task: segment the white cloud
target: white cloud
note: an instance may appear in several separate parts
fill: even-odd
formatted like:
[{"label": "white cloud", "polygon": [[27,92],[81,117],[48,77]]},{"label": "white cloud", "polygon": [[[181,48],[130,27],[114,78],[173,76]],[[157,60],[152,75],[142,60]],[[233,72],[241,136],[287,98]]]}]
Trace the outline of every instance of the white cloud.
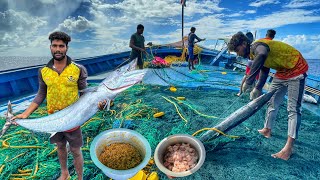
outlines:
[{"label": "white cloud", "polygon": [[8,2],[8,8],[10,9],[17,10],[23,12],[25,12],[32,16],[45,18],[49,22],[49,26],[52,23],[61,22],[77,9],[80,5],[82,1],[83,0],[37,0],[27,1],[15,0],[11,0],[9,1]]},{"label": "white cloud", "polygon": [[[81,48],[74,49],[71,44],[68,53],[72,58],[80,58],[96,56],[101,55],[117,53],[121,52],[130,51],[131,49],[129,47],[128,41],[120,40],[117,41],[107,46],[106,45],[94,46],[88,46]],[[83,43],[84,43],[84,41],[80,42]]]},{"label": "white cloud", "polygon": [[56,3],[56,0],[39,0],[41,3],[46,4],[52,4]]},{"label": "white cloud", "polygon": [[260,17],[257,16],[256,19],[250,20],[234,20],[228,23],[229,24],[233,26],[236,31],[242,30],[248,28],[246,27],[250,27],[253,29],[260,29],[273,28],[280,27],[285,25],[294,24],[305,23],[309,23],[320,22],[320,16],[316,16],[313,11],[309,10],[292,9],[292,10],[283,11],[279,12],[274,12],[273,14],[267,15]]},{"label": "white cloud", "polygon": [[116,20],[115,23],[119,22],[120,23],[125,22],[140,21],[140,22],[146,19],[155,18],[160,18],[176,16],[180,13],[182,7],[178,6],[173,6],[173,4],[177,4],[178,2],[174,0],[151,1],[149,0],[126,0],[119,2],[109,3],[102,0],[96,0],[92,2],[92,8],[107,15],[110,15],[110,19]]},{"label": "white cloud", "polygon": [[8,3],[8,10],[0,13],[0,55],[20,55],[24,56],[28,52],[32,52],[32,56],[40,56],[47,52],[45,51],[37,51],[35,47],[42,48],[42,46],[48,47],[48,32],[52,31],[56,28],[55,24],[61,20],[63,20],[72,12],[79,7],[81,0],[33,0],[32,2],[26,1],[14,0],[10,0]]},{"label": "white cloud", "polygon": [[[54,22],[62,22],[52,28],[48,27],[44,34],[34,30],[30,30],[30,32],[39,34],[32,43],[18,40],[15,44],[16,47],[22,46],[26,47],[30,46],[30,50],[37,45],[47,46],[47,37],[49,33],[55,30],[60,30],[65,31],[71,35],[89,30],[92,37],[90,41],[86,41],[93,51],[87,51],[83,49],[78,50],[80,54],[89,56],[93,54],[98,55],[104,54],[108,52],[131,49],[128,46],[130,34],[136,31],[135,27],[138,23],[153,25],[166,26],[176,26],[180,24],[181,8],[180,2],[176,0],[163,0],[159,1],[141,0],[131,0],[115,1],[112,3],[108,0],[97,0],[85,1],[90,3],[89,12],[90,16],[90,20],[86,17],[82,16],[74,17],[68,17],[80,4],[80,0],[73,1],[69,0],[64,1],[62,0],[35,0],[33,3],[39,7],[35,10],[31,10],[33,6],[29,3],[17,3],[13,0],[8,6],[12,9],[22,9],[27,13],[31,13],[39,15],[46,20],[49,26]],[[189,0],[185,9],[185,18],[193,18],[197,14],[209,14],[222,11],[224,9],[219,7],[219,0],[205,0],[200,2],[196,0]],[[181,30],[171,32],[167,32],[169,38],[163,38],[162,34],[149,32],[151,36],[145,39],[153,39],[149,41],[164,43],[169,43],[173,41],[178,40],[181,35]],[[72,43],[76,46],[82,47],[83,40],[73,38]],[[39,16],[29,15],[29,19],[34,19]],[[4,38],[14,37],[13,35],[5,34]],[[54,7],[52,11],[48,11],[48,5]],[[186,26],[186,32],[188,32],[190,27]],[[69,53],[73,53],[75,51],[70,49]]]},{"label": "white cloud", "polygon": [[320,33],[319,35],[309,36],[302,34],[304,35],[289,35],[281,40],[282,41],[289,44],[299,50],[306,59],[319,59],[320,55],[320,43],[319,45],[320,37]]},{"label": "white cloud", "polygon": [[236,13],[231,14],[227,14],[226,17],[239,17],[243,16],[247,14],[255,14],[256,12],[256,10],[249,10],[245,11],[240,11]]},{"label": "white cloud", "polygon": [[38,37],[38,33],[40,29],[47,25],[47,23],[44,19],[36,17],[30,16],[28,13],[24,12],[20,12],[9,9],[8,11],[4,11],[2,14],[0,11],[0,23],[2,27],[1,26],[0,33],[0,48],[3,50],[2,48],[9,48],[11,47],[16,48],[16,46],[26,46],[31,42]]},{"label": "white cloud", "polygon": [[[223,37],[230,36],[238,31],[243,31],[244,29],[257,30],[267,28],[271,28],[280,27],[289,24],[316,22],[320,21],[320,17],[314,16],[312,11],[296,10],[290,10],[292,11],[280,12],[276,12],[270,15],[262,16],[252,20],[232,20],[228,22],[221,19],[225,16],[221,14],[203,16],[199,19],[194,21],[186,21],[184,31],[187,35],[191,26],[195,26],[197,29],[197,35],[202,38],[206,38],[211,40]],[[116,7],[121,9],[119,5],[107,5],[103,4],[99,1],[96,1],[101,3],[91,10],[95,16],[95,23],[104,21],[103,25],[97,29],[97,39],[113,39],[112,41],[119,44],[123,39],[126,43],[122,43],[126,50],[129,36],[124,39],[113,38],[120,32],[115,32],[114,30],[119,31],[115,28],[119,24],[112,24],[107,15],[108,10]],[[148,39],[152,39],[154,43],[159,43],[163,44],[178,41],[181,39],[181,29],[177,29],[177,30],[169,32],[165,34],[153,33],[149,33]],[[124,23],[128,26],[133,23],[131,17],[124,16],[117,20]],[[195,1],[188,1],[187,6],[185,9],[186,14],[188,14],[188,6],[190,9]],[[254,10],[241,11],[238,15],[245,14],[256,13],[255,9]],[[164,17],[158,17],[159,22],[165,24],[164,20],[167,14],[163,14]],[[133,1],[128,0],[121,3],[127,4],[134,3]],[[173,19],[174,23],[180,23],[180,20]],[[150,10],[149,15],[153,14],[157,11]],[[115,29],[106,28],[111,24]],[[274,3],[279,3],[276,1],[271,1]],[[123,9],[130,10],[123,7]],[[122,25],[117,28],[123,27]],[[135,21],[134,24],[138,24]],[[192,14],[192,9],[190,14]]]},{"label": "white cloud", "polygon": [[249,6],[258,7],[259,7],[270,4],[277,4],[281,3],[277,0],[258,0],[254,2],[249,4]]},{"label": "white cloud", "polygon": [[[96,24],[92,45],[108,47],[107,52],[123,50],[130,50],[129,45],[130,32],[133,33],[136,31],[135,26],[140,23],[146,24],[144,22],[151,24],[172,25],[176,26],[181,21],[174,18],[174,16],[181,16],[181,7],[178,1],[174,0],[153,1],[143,0],[138,1],[134,0],[126,0],[114,3],[106,2],[99,0],[94,0],[90,9],[90,13],[92,16],[92,23]],[[165,36],[157,33],[148,32],[149,36],[145,40],[150,39],[155,43],[169,43],[179,39],[182,30],[178,30],[173,32],[167,32]],[[201,10],[207,5],[206,9],[219,9],[217,5],[218,1],[206,1],[202,4],[196,4],[195,1],[188,1],[185,10],[186,14],[192,14],[200,11],[205,12]],[[118,35],[124,32],[129,33],[125,36]],[[106,53],[106,49],[101,52]],[[119,15],[115,12],[121,13]]]},{"label": "white cloud", "polygon": [[286,5],[283,7],[290,8],[299,8],[318,5],[320,4],[320,1],[318,0],[293,0]]},{"label": "white cloud", "polygon": [[229,33],[234,31],[234,30],[230,28],[226,28],[225,22],[221,19],[221,15],[217,14],[219,15],[214,15],[206,16],[198,20],[191,22],[185,23],[186,27],[185,32],[188,33],[190,32],[190,28],[191,26],[195,26],[197,28],[196,33],[199,37],[209,39],[216,39],[226,35]]},{"label": "white cloud", "polygon": [[[41,53],[46,55],[49,53],[48,44],[48,34],[54,30],[60,30],[68,32],[72,37],[71,47],[69,51],[70,55],[76,57],[82,57],[93,56],[130,50],[128,46],[130,35],[136,31],[136,25],[141,23],[146,26],[145,38],[147,42],[151,41],[155,44],[165,44],[181,40],[181,6],[179,0],[162,0],[158,1],[146,0],[40,0],[33,0],[32,2],[16,0],[10,0],[8,4],[11,10],[4,12],[0,12],[0,55],[5,54],[13,54],[31,52],[41,55]],[[208,39],[203,44],[212,47],[215,45],[215,39],[230,36],[238,31],[244,31],[248,30],[252,31],[273,28],[280,28],[290,24],[309,23],[320,23],[319,11],[310,9],[306,10],[300,9],[289,9],[295,7],[299,7],[310,6],[319,2],[316,0],[305,1],[291,0],[292,1],[284,6],[289,7],[284,10],[273,11],[265,11],[261,17],[257,7],[279,4],[280,0],[256,0],[247,7],[241,7],[240,12],[233,9],[225,9],[220,7],[220,0],[188,0],[187,5],[184,9],[185,14],[184,35],[188,34],[191,26],[195,26],[197,29],[196,33],[199,37]],[[300,51],[312,52],[319,51],[318,46],[310,46],[311,51],[304,49]],[[76,11],[82,2],[86,2],[84,7],[80,11]],[[246,15],[250,13],[250,20]],[[83,9],[88,10],[82,14]],[[76,17],[70,16],[77,13]],[[305,41],[312,40],[308,37]],[[85,40],[80,37],[85,36]],[[40,51],[36,51],[39,46]],[[264,37],[265,32],[261,33]]]},{"label": "white cloud", "polygon": [[78,16],[78,19],[77,19],[73,17],[69,17],[67,20],[66,18],[62,24],[59,24],[58,29],[62,31],[71,32],[83,32],[87,30],[89,30],[94,27],[94,24],[92,23],[84,17],[82,16]]},{"label": "white cloud", "polygon": [[235,13],[226,15],[228,17],[240,17],[244,15],[244,14],[237,12],[239,13]]},{"label": "white cloud", "polygon": [[[109,3],[102,0],[92,0],[92,6],[95,10],[105,14],[105,15],[109,16],[109,19],[113,19],[116,23],[132,23],[132,21],[139,22],[143,22],[162,21],[159,23],[162,23],[164,19],[182,15],[181,14],[181,9],[180,2],[176,0],[163,0],[159,1],[143,0],[124,0],[120,2]],[[187,7],[185,7],[185,16],[193,16],[196,14],[204,14],[223,11],[218,5],[220,1],[216,0],[205,0],[201,2],[195,0],[187,1]]]},{"label": "white cloud", "polygon": [[246,10],[248,11],[244,11],[244,13],[249,14],[255,14],[256,12],[256,10]]},{"label": "white cloud", "polygon": [[131,51],[131,48],[129,48],[129,41],[124,40],[120,40],[115,43],[112,43],[111,46],[107,47],[105,47],[105,50],[106,54],[113,53],[117,53],[127,51]]}]

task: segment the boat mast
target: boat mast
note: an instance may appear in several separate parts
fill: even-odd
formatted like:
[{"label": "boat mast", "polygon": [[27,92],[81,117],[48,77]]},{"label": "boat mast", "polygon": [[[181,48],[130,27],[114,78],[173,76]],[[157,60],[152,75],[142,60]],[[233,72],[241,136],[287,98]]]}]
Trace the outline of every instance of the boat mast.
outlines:
[{"label": "boat mast", "polygon": [[184,41],[183,37],[184,31],[184,12],[185,0],[181,0],[182,10],[182,47],[181,47],[183,50],[184,46]]}]

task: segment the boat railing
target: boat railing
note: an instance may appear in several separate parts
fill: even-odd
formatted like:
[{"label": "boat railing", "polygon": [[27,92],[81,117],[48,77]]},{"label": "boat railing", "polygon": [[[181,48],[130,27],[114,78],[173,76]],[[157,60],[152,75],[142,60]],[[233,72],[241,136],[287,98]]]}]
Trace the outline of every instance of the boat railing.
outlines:
[{"label": "boat railing", "polygon": [[[314,87],[307,85],[305,87],[305,91],[308,93],[313,94],[317,96],[317,104],[320,104],[320,90]],[[276,73],[270,72],[269,73],[269,78],[270,76],[269,82],[271,82],[275,74]],[[319,82],[319,80],[315,79],[313,80],[315,80]],[[308,79],[309,81],[309,78]]]}]

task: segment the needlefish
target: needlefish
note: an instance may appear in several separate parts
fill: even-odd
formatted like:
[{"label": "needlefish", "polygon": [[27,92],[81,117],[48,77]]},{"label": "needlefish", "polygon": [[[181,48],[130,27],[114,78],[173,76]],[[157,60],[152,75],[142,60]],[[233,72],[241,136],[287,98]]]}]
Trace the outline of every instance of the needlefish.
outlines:
[{"label": "needlefish", "polygon": [[[246,120],[254,114],[266,104],[271,98],[276,91],[277,90],[273,90],[273,91],[267,93],[253,100],[247,104],[243,106],[231,114],[227,117],[221,122],[215,126],[213,128],[223,132],[226,132],[230,130],[240,124]],[[203,134],[199,139],[203,142],[209,141],[216,138],[220,136],[221,134],[215,131],[211,130]]]},{"label": "needlefish", "polygon": [[143,78],[147,71],[146,69],[138,70],[134,69],[136,68],[137,58],[129,63],[119,68],[114,71],[107,73],[106,77],[98,86],[86,89],[82,92],[84,93],[76,102],[62,110],[56,112],[50,115],[43,117],[39,118],[27,119],[15,119],[16,123],[21,126],[36,132],[44,132],[54,134],[52,133],[66,131],[83,124],[93,116],[99,110],[98,105],[99,102],[104,101],[110,102],[112,100],[120,93],[134,85],[140,82]]}]

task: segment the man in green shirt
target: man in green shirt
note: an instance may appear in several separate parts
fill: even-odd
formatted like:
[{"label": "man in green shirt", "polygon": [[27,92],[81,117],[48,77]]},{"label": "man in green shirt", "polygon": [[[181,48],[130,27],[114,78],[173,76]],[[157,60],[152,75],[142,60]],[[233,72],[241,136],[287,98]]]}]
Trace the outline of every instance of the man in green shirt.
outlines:
[{"label": "man in green shirt", "polygon": [[137,64],[139,68],[139,69],[143,69],[143,58],[142,60],[143,53],[147,53],[146,52],[144,44],[145,40],[143,35],[142,35],[144,30],[144,26],[141,24],[140,23],[137,27],[137,32],[131,35],[129,47],[133,48],[132,49],[130,56],[130,61],[136,58],[138,58]]}]

